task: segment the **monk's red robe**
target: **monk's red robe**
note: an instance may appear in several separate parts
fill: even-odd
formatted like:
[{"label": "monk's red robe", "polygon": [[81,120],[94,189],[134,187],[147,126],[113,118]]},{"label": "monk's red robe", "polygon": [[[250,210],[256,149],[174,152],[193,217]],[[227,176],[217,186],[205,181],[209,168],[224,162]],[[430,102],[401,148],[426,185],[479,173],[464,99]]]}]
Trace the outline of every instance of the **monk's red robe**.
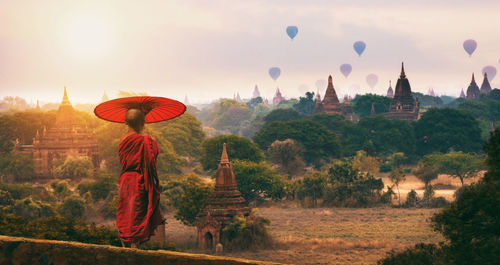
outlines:
[{"label": "monk's red robe", "polygon": [[159,206],[160,191],[159,190],[159,182],[156,169],[157,158],[159,151],[158,146],[154,140],[148,135],[144,136],[135,133],[125,138],[119,145],[119,154],[122,170],[119,180],[119,200],[117,210],[117,227],[119,231],[119,237],[125,242],[143,242],[148,240],[153,234],[156,227],[162,223],[163,219]]}]

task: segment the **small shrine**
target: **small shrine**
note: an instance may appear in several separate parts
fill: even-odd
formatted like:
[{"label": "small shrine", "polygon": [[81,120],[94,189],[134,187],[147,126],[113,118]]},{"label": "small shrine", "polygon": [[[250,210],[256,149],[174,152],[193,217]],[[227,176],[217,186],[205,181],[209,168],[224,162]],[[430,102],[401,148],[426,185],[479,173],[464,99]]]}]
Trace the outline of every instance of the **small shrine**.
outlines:
[{"label": "small shrine", "polygon": [[213,250],[221,239],[221,231],[223,227],[230,223],[234,216],[248,216],[252,210],[247,204],[240,191],[238,191],[233,170],[228,158],[225,144],[224,144],[220,162],[217,170],[215,188],[208,200],[206,205],[198,214],[196,218],[196,224],[198,232],[198,248]]}]

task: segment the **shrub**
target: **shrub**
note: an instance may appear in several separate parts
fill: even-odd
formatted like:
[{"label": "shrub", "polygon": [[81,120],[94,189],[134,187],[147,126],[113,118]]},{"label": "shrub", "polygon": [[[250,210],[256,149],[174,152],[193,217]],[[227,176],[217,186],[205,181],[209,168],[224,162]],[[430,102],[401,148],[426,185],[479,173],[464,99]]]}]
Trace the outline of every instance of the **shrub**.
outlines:
[{"label": "shrub", "polygon": [[51,186],[55,193],[59,195],[60,197],[64,197],[68,196],[71,192],[70,187],[69,189],[69,184],[67,180],[62,180],[58,181],[55,181],[51,183]]},{"label": "shrub", "polygon": [[230,224],[226,225],[222,230],[221,240],[225,250],[231,251],[232,250],[242,250],[268,248],[272,245],[272,239],[267,229],[270,224],[270,220],[265,218],[256,216],[253,211],[248,217],[236,216],[233,219]]},{"label": "shrub", "polygon": [[379,168],[379,172],[384,173],[386,173],[392,171],[393,168],[391,164],[387,162],[383,163],[382,163]]},{"label": "shrub", "polygon": [[13,204],[14,202],[14,201],[10,192],[4,190],[0,190],[0,207],[3,206],[9,206]]},{"label": "shrub", "polygon": [[92,182],[82,183],[77,188],[81,197],[85,192],[90,192],[92,199],[96,201],[101,200],[106,198],[112,190],[118,190],[118,185],[114,179],[110,177],[99,177],[96,181]]},{"label": "shrub", "polygon": [[426,264],[430,265],[435,264],[450,264],[446,257],[445,253],[443,249],[433,244],[421,244],[423,243],[415,245],[413,248],[409,248],[401,252],[397,252],[393,251],[387,253],[387,256],[383,259],[377,262],[378,265],[417,265]]},{"label": "shrub", "polygon": [[86,178],[91,176],[93,169],[93,165],[89,158],[84,156],[74,157],[68,156],[63,163],[54,167],[53,171],[53,175],[58,178],[69,178],[73,179],[80,178]]},{"label": "shrub", "polygon": [[20,200],[16,200],[14,204],[11,208],[10,212],[18,216],[21,216],[27,218],[33,218],[46,217],[55,216],[56,212],[53,206],[47,203],[38,200],[34,200],[31,196]]},{"label": "shrub", "polygon": [[419,200],[418,196],[415,190],[412,189],[407,195],[406,201],[403,206],[406,207],[416,207]]},{"label": "shrub", "polygon": [[77,196],[71,196],[67,198],[58,206],[58,212],[62,215],[68,217],[79,218],[83,218],[85,214],[85,201],[81,198]]}]

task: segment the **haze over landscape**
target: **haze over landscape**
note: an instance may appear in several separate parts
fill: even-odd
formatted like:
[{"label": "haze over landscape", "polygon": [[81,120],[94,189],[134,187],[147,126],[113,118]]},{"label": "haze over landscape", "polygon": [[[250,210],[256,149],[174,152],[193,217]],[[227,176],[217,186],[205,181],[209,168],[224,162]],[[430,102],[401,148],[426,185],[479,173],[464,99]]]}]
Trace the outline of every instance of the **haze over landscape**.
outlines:
[{"label": "haze over landscape", "polygon": [[[403,60],[413,91],[425,93],[430,87],[439,95],[444,94],[458,97],[461,89],[467,88],[472,71],[478,76],[484,66],[490,65],[498,68],[500,56],[500,24],[495,22],[500,5],[497,1],[343,1],[150,1],[147,5],[133,1],[89,1],[81,2],[55,1],[0,1],[0,92],[0,96],[20,96],[30,101],[59,102],[63,85],[68,86],[72,103],[98,103],[104,92],[114,98],[119,90],[145,92],[151,95],[165,96],[181,100],[187,95],[190,101],[196,103],[207,102],[222,97],[230,98],[238,91],[242,98],[250,98],[256,83],[264,97],[271,98],[278,85],[287,98],[302,96],[304,90],[316,91],[315,82],[332,74],[338,95],[364,93],[385,94],[389,80],[396,81]],[[478,41],[477,49],[470,58],[461,45],[466,38]],[[352,44],[359,40],[366,42],[366,49],[360,57],[354,52]],[[378,82],[374,89],[369,89],[364,77],[372,73],[378,75]],[[268,69],[274,66],[281,67],[281,75],[276,82],[269,77]],[[339,71],[339,65],[349,63],[354,69],[346,79]],[[284,29],[289,25],[297,25],[298,33],[292,42]],[[500,86],[498,77],[490,80],[493,88]]]}]

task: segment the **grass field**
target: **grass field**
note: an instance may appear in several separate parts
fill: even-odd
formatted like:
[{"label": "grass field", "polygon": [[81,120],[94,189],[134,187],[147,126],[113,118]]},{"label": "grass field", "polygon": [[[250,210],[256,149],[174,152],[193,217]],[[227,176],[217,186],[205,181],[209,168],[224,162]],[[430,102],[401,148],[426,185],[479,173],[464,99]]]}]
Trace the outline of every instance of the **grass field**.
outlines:
[{"label": "grass field", "polygon": [[[223,254],[229,256],[293,264],[372,264],[384,256],[386,252],[392,249],[401,249],[419,242],[435,243],[444,239],[438,234],[433,232],[429,224],[429,218],[439,210],[435,209],[406,209],[383,207],[355,209],[349,208],[317,208],[313,209],[270,207],[257,209],[257,214],[269,218],[271,222],[270,232],[275,240],[275,247],[269,250],[249,251]],[[195,252],[196,234],[196,228],[183,225],[169,215],[167,227],[167,240],[176,244],[182,251]]]},{"label": "grass field", "polygon": [[[224,253],[224,255],[258,260],[271,261],[292,264],[374,264],[378,260],[384,257],[388,251],[395,249],[402,249],[412,246],[417,243],[436,243],[444,240],[441,235],[433,231],[430,225],[430,218],[442,209],[398,208],[393,208],[389,206],[369,208],[303,208],[292,202],[286,202],[267,207],[257,208],[257,214],[271,220],[270,230],[275,242],[273,249],[264,250]],[[168,241],[174,243],[181,251],[192,252],[199,252],[196,248],[196,228],[183,225],[173,217],[170,213],[167,218],[166,232]],[[453,200],[455,190],[461,186],[459,180],[445,176],[441,176],[432,182],[436,189],[436,196],[443,196],[449,201]],[[413,188],[422,197],[424,184],[415,177],[410,175],[400,186],[402,201],[406,200],[406,194]],[[386,186],[391,184],[385,175],[381,175]],[[467,185],[477,179],[466,180]]]}]

